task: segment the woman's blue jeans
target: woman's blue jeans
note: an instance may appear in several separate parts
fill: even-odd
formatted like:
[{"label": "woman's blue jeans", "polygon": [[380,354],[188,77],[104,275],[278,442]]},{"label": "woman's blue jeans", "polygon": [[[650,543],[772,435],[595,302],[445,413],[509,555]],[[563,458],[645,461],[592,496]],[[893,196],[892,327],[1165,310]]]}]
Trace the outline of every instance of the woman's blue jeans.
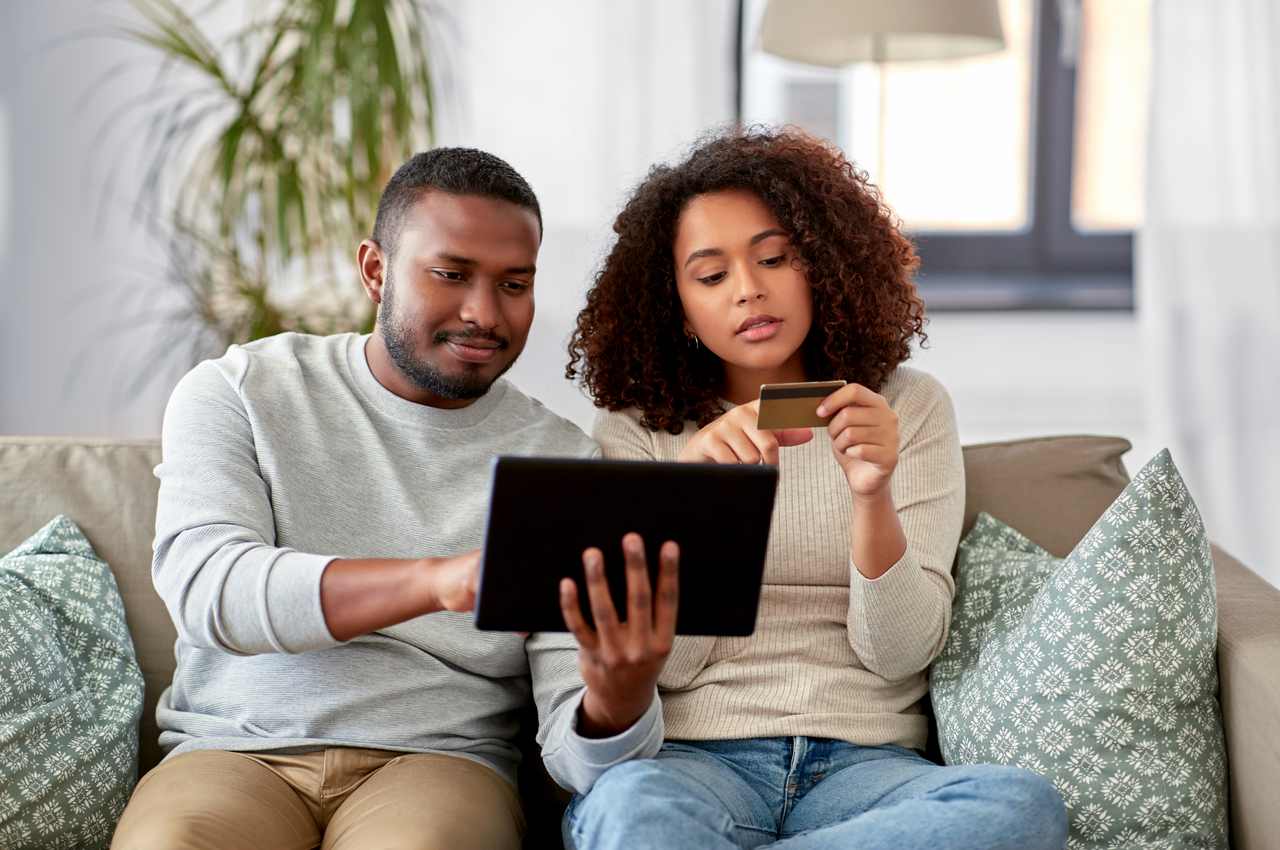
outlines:
[{"label": "woman's blue jeans", "polygon": [[563,821],[566,846],[580,850],[697,848],[703,850],[770,847],[779,850],[910,850],[915,847],[930,850],[1062,850],[1066,843],[1067,819],[1063,801],[1050,781],[1025,769],[992,765],[938,766],[911,750],[896,746],[865,747],[827,739],[795,737],[693,742],[668,741],[654,759],[636,759],[606,770],[586,796],[575,797]]}]

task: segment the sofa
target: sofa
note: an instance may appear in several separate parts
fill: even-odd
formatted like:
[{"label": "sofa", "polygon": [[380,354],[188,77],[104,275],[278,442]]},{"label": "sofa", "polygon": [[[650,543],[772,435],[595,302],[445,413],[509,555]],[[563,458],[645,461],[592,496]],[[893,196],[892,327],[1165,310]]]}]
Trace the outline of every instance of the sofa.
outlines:
[{"label": "sofa", "polygon": [[[145,772],[160,760],[153,707],[173,675],[175,630],[150,580],[151,547],[158,485],[152,471],[161,458],[158,441],[95,440],[68,438],[0,437],[0,553],[9,551],[54,516],[64,512],[77,522],[116,576],[146,688],[140,732],[140,770]],[[1280,634],[1280,592],[1221,549],[1214,547],[1219,614],[1218,666],[1228,754],[1231,842],[1235,850],[1280,850]],[[1121,458],[1131,445],[1120,438],[1076,436],[1031,439],[964,447],[967,487],[966,530],[983,510],[1015,527],[1056,556],[1065,556],[1129,480]],[[559,847],[559,814],[567,798],[545,775],[526,729],[521,786],[529,821],[526,847]]]}]

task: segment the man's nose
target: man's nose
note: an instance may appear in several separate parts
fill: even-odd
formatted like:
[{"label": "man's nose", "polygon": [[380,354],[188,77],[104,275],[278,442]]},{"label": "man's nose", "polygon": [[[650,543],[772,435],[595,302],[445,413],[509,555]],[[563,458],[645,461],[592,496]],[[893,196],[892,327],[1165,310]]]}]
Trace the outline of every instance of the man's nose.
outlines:
[{"label": "man's nose", "polygon": [[492,286],[487,283],[477,282],[469,288],[461,307],[460,317],[465,323],[475,325],[486,330],[492,330],[498,323],[499,311],[497,301],[497,294]]}]

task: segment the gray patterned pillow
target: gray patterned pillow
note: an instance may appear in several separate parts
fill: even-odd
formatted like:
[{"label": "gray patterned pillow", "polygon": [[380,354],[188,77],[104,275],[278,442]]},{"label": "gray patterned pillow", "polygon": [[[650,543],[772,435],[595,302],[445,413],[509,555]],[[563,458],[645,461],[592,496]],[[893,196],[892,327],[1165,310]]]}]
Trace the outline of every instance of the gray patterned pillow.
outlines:
[{"label": "gray patterned pillow", "polygon": [[1209,546],[1198,511],[1166,449],[1145,466],[1067,557],[1058,560],[1012,529],[983,513],[960,547],[951,633],[930,677],[942,753],[948,763],[991,762],[1029,767],[1054,781],[1070,813],[1069,848],[1227,848],[1225,752],[1217,692],[1215,582]]},{"label": "gray patterned pillow", "polygon": [[60,515],[7,556],[0,558],[0,847],[10,850],[65,848],[106,848],[136,779],[138,722],[143,701],[143,684],[113,575],[72,520]]}]

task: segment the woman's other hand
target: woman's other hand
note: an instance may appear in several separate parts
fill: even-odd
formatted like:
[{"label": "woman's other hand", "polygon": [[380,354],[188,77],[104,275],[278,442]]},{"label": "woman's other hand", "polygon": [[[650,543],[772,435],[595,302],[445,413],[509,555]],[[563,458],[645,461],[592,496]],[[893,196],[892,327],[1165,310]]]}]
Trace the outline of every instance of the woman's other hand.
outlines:
[{"label": "woman's other hand", "polygon": [[873,497],[886,493],[898,460],[899,444],[899,419],[884,397],[859,384],[850,383],[831,394],[819,404],[818,411],[819,416],[832,416],[827,427],[834,456],[844,472],[855,497]]}]

